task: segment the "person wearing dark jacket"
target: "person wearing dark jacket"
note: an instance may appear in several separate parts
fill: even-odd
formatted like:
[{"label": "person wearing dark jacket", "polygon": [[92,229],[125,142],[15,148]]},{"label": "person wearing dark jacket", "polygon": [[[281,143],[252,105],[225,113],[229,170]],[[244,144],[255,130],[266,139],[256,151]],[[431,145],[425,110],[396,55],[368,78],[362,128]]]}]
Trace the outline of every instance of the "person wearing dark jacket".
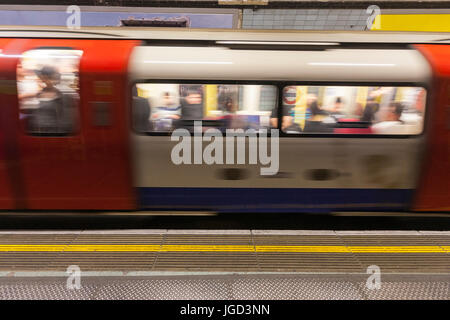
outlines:
[{"label": "person wearing dark jacket", "polygon": [[149,119],[151,112],[151,107],[148,99],[138,96],[137,86],[133,86],[132,109],[132,122],[134,130],[141,132],[147,132],[153,130]]},{"label": "person wearing dark jacket", "polygon": [[182,100],[181,105],[181,120],[203,120],[203,107],[202,98],[201,94],[197,91],[193,90],[189,90],[186,97]]},{"label": "person wearing dark jacket", "polygon": [[76,110],[73,96],[69,94],[63,93],[57,88],[55,86],[58,82],[60,78],[60,74],[54,67],[48,66],[44,66],[44,67],[36,72],[36,73],[44,85],[44,88],[35,96],[39,101],[39,106],[32,114],[28,123],[29,129],[30,132],[39,133],[70,133],[75,130],[76,120]]},{"label": "person wearing dark jacket", "polygon": [[322,119],[327,116],[327,113],[320,109],[318,105],[317,101],[313,101],[309,106],[309,109],[311,116],[309,120],[305,121],[305,126],[303,132],[306,133],[329,133],[333,132],[333,127],[330,126],[322,122]]}]

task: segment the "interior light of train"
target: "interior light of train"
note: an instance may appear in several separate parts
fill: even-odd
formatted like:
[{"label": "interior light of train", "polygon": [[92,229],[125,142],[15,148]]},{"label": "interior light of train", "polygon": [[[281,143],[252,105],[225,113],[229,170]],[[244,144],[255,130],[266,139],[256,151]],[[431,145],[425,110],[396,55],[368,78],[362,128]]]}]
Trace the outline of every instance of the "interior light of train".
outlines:
[{"label": "interior light of train", "polygon": [[1,51],[0,53],[0,57],[11,58],[22,58],[22,55],[17,55],[3,54]]},{"label": "interior light of train", "polygon": [[313,45],[320,46],[336,46],[340,45],[339,43],[331,42],[293,42],[273,41],[216,41],[216,44],[235,45],[294,45],[303,46],[308,45],[315,46]]},{"label": "interior light of train", "polygon": [[[29,57],[42,59],[56,59],[61,58],[61,54],[64,53],[64,59],[80,59],[80,57],[83,52],[82,50],[64,49],[59,49],[55,50],[51,49],[36,49],[30,51],[26,53]],[[69,54],[65,54],[69,51],[68,50],[72,53]],[[23,56],[18,56],[21,57]]]},{"label": "interior light of train", "polygon": [[[43,52],[44,53],[40,54],[33,53],[33,58],[44,58],[48,59],[55,58],[61,58],[61,56],[59,55],[50,55]],[[0,51],[0,57],[11,58],[17,58],[21,59],[23,56],[22,54],[16,55],[18,54],[3,54],[1,50]],[[67,59],[78,59],[81,57],[78,55],[65,55],[64,58]],[[78,52],[83,52],[81,51],[80,51]]]},{"label": "interior light of train", "polygon": [[170,61],[152,60],[146,60],[145,63],[156,64],[225,64],[230,65],[228,64],[233,64],[233,62],[225,61]]},{"label": "interior light of train", "polygon": [[323,66],[363,66],[374,67],[387,66],[389,67],[396,66],[396,64],[386,63],[350,63],[330,62],[309,62],[308,65]]}]

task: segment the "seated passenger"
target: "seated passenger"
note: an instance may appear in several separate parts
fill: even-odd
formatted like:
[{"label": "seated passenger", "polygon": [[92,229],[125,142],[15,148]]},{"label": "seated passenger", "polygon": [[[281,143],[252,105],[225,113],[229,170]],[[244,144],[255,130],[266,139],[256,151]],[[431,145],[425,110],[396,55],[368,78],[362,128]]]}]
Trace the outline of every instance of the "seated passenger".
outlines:
[{"label": "seated passenger", "polygon": [[353,117],[343,117],[338,120],[337,126],[334,130],[334,133],[343,134],[372,134],[371,125],[371,121],[364,121],[371,117],[369,114],[372,109],[368,104],[364,110],[360,103],[356,103],[356,105]]},{"label": "seated passenger", "polygon": [[343,118],[344,114],[342,113],[343,107],[342,97],[337,97],[333,105],[328,111],[328,117],[322,121],[325,123],[334,123],[339,121],[339,119]]},{"label": "seated passenger", "polygon": [[152,115],[152,119],[156,120],[157,131],[165,131],[170,130],[173,126],[173,121],[180,119],[181,113],[181,107],[176,103],[172,93],[168,92],[164,92],[162,98],[163,102],[161,106],[156,107],[156,111]]},{"label": "seated passenger", "polygon": [[161,106],[156,107],[155,113],[152,116],[152,118],[159,119],[179,119],[180,117],[181,110],[181,106],[176,103],[173,94],[169,92],[164,92],[162,98],[163,102]]},{"label": "seated passenger", "polygon": [[403,105],[398,102],[391,102],[387,109],[381,122],[373,125],[372,128],[373,132],[379,134],[406,134],[405,129],[408,129],[400,119],[403,111]]},{"label": "seated passenger", "polygon": [[[288,105],[284,105],[282,111],[283,112],[282,117],[282,123],[281,127],[282,131],[287,132],[289,131],[294,132],[301,132],[301,129],[299,125],[294,122],[295,111],[293,107]],[[278,109],[275,107],[272,111],[270,118],[270,124],[272,128],[278,128]]]},{"label": "seated passenger", "polygon": [[313,101],[309,107],[310,116],[311,115],[309,119],[305,121],[305,126],[303,131],[306,133],[329,133],[333,132],[333,127],[328,124],[322,122],[322,120],[326,118],[327,114],[325,111],[321,110],[318,105],[317,101]]},{"label": "seated passenger", "polygon": [[408,130],[406,130],[408,134],[418,134],[422,132],[423,128],[423,118],[421,114],[416,112],[406,113],[404,112],[400,118],[400,121],[402,121],[407,129]]},{"label": "seated passenger", "polygon": [[231,96],[225,98],[221,107],[221,111],[222,110],[224,115],[235,114],[236,114],[237,108]]},{"label": "seated passenger", "polygon": [[224,120],[225,127],[229,129],[246,129],[246,122],[244,118],[243,117],[236,114],[237,109],[236,105],[231,97],[226,97],[224,100],[222,108],[224,115],[222,119]]},{"label": "seated passenger", "polygon": [[403,113],[400,119],[406,124],[410,126],[411,130],[410,131],[414,134],[418,134],[422,132],[423,128],[424,114],[426,102],[426,90],[421,89],[418,94],[415,102],[410,108],[409,112],[403,112]]}]

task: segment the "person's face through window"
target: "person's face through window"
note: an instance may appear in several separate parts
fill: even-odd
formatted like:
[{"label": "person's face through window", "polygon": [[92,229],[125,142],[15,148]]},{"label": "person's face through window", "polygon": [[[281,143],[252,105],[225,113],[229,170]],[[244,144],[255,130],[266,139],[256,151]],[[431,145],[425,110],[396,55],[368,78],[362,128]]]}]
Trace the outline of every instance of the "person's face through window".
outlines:
[{"label": "person's face through window", "polygon": [[46,77],[42,77],[41,79],[43,83],[44,83],[47,88],[49,88],[53,87],[53,82],[50,78]]},{"label": "person's face through window", "polygon": [[316,101],[317,101],[317,96],[313,94],[308,94],[307,97],[307,106],[311,106],[312,103]]},{"label": "person's face through window", "polygon": [[227,111],[231,113],[235,112],[236,110],[236,108],[234,104],[232,99],[227,99],[225,105]]},{"label": "person's face through window", "polygon": [[22,66],[23,65],[19,62],[17,66],[17,77],[19,81],[24,79],[26,75],[26,73]]},{"label": "person's face through window", "polygon": [[335,102],[333,109],[333,112],[340,113],[342,110],[342,102]]},{"label": "person's face through window", "polygon": [[396,109],[395,106],[389,106],[387,109],[387,110],[384,121],[398,121],[400,117],[401,116],[396,113]]},{"label": "person's face through window", "polygon": [[163,104],[166,106],[170,106],[174,104],[174,99],[172,95],[170,94],[165,94],[163,97]]},{"label": "person's face through window", "polygon": [[190,93],[186,98],[187,103],[192,104],[201,104],[202,100],[202,98],[200,94],[198,93]]}]

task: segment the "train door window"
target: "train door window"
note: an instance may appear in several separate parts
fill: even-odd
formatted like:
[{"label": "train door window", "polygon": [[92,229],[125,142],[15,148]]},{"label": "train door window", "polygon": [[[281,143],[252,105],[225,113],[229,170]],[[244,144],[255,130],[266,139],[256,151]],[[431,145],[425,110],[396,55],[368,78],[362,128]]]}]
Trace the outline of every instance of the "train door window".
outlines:
[{"label": "train door window", "polygon": [[133,86],[133,102],[132,117],[134,130],[141,133],[152,132],[166,132],[181,127],[190,129],[196,120],[201,120],[203,128],[208,127],[214,127],[220,130],[229,129],[251,129],[258,130],[271,127],[271,124],[276,123],[272,118],[277,115],[276,109],[277,105],[277,87],[269,85],[205,84],[139,83]]},{"label": "train door window", "polygon": [[58,49],[35,49],[23,53],[17,67],[17,82],[20,113],[20,119],[27,134],[32,135],[46,135],[50,136],[71,135],[77,131],[78,124],[79,86],[79,67],[82,51],[69,49]]},{"label": "train door window", "polygon": [[416,135],[422,133],[425,108],[426,90],[421,87],[378,87],[356,86],[288,86],[283,89],[283,107],[282,130],[289,134],[301,133],[324,134],[374,134],[397,135]]}]

